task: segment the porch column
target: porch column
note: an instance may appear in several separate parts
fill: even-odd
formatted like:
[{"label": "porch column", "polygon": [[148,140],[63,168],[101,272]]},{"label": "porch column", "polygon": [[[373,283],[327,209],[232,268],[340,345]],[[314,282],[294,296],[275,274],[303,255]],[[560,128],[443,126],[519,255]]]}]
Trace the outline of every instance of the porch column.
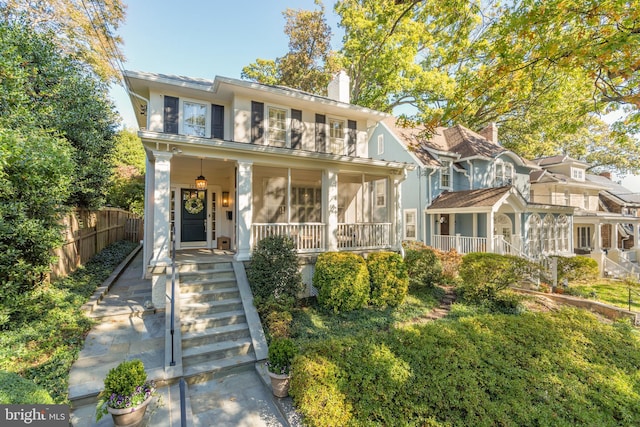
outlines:
[{"label": "porch column", "polygon": [[239,161],[237,167],[237,242],[237,251],[234,257],[235,260],[242,261],[250,259],[251,253],[251,248],[252,220],[253,216],[252,209],[252,167],[253,163],[247,161],[241,162]]},{"label": "porch column", "polygon": [[170,219],[170,198],[171,194],[170,181],[171,161],[172,153],[164,152],[152,152],[155,158],[153,197],[153,251],[152,258],[150,262],[150,268],[152,276],[152,301],[156,308],[162,308],[166,306],[166,269],[171,264],[170,251],[171,240]]},{"label": "porch column", "polygon": [[602,252],[602,223],[598,222],[595,226],[595,233],[594,246],[594,252],[598,253]]},{"label": "porch column", "polygon": [[326,250],[331,251],[337,251],[338,247],[337,237],[338,223],[338,175],[337,170],[324,170],[322,177],[323,207],[325,213],[326,229],[326,241],[327,243]]},{"label": "porch column", "polygon": [[[401,189],[402,189],[401,183],[404,181],[404,177],[395,177],[393,181],[394,184],[393,189],[395,197],[395,217],[392,221],[392,223],[395,227],[395,234],[394,239],[390,242],[393,248],[397,250],[401,250],[402,246],[403,228],[404,221],[402,207]],[[416,223],[418,220],[416,217]]]},{"label": "porch column", "polygon": [[[143,238],[143,255],[142,274],[143,278],[150,279],[151,277],[146,268],[149,264],[153,255],[153,228],[152,226],[154,222],[153,208],[153,204],[148,202],[144,202],[144,217],[145,219],[142,240]],[[150,160],[148,154],[145,159],[146,172],[145,175],[145,187],[144,200],[147,201],[151,201],[153,196],[155,168],[155,163]]]},{"label": "porch column", "polygon": [[487,253],[494,253],[494,212],[490,210],[487,214],[486,228],[487,244]]}]

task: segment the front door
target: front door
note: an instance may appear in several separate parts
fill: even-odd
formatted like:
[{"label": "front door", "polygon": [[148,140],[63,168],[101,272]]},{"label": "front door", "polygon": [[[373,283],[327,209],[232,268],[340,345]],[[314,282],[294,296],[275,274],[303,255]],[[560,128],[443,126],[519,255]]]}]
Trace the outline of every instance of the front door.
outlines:
[{"label": "front door", "polygon": [[207,203],[207,190],[181,189],[182,210],[181,221],[181,242],[206,242]]}]

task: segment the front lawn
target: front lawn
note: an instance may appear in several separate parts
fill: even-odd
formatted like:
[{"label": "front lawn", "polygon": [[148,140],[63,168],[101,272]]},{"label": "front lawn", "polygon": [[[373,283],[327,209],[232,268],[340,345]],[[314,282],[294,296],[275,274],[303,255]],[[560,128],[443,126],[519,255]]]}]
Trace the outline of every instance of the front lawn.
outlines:
[{"label": "front lawn", "polygon": [[25,296],[20,317],[0,331],[0,395],[0,404],[17,403],[44,403],[50,399],[56,403],[67,403],[67,396],[69,371],[83,345],[84,339],[91,327],[92,323],[82,310],[82,305],[86,303],[95,290],[127,256],[139,244],[123,241],[111,245],[95,256],[85,265],[67,277],[50,284],[44,285]]},{"label": "front lawn", "polygon": [[[548,313],[527,312],[521,315],[487,314],[440,320],[399,327],[410,318],[419,317],[404,305],[390,311],[368,310],[349,315],[335,315],[310,306],[295,314],[292,334],[303,352],[294,365],[291,393],[297,408],[305,417],[308,426],[363,425],[396,426],[524,426],[528,425],[565,426],[585,425],[602,426],[640,425],[640,339],[636,330],[625,324],[606,325],[585,311],[569,309]],[[408,301],[424,300],[411,293]]]},{"label": "front lawn", "polygon": [[[620,307],[625,309],[629,309],[629,287],[624,281],[600,279],[595,284],[572,284],[569,288],[579,296],[586,298],[598,300],[598,301]],[[640,312],[640,288],[636,286],[631,288],[631,311]]]}]

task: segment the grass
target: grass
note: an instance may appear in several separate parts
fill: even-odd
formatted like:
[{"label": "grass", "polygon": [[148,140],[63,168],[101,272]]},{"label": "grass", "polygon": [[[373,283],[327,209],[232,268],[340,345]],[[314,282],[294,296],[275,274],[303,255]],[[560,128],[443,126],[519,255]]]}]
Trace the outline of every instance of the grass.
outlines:
[{"label": "grass", "polygon": [[309,426],[345,425],[350,426],[513,426],[534,425],[557,426],[623,426],[640,425],[640,340],[637,330],[625,323],[605,324],[584,310],[570,309],[546,313],[526,312],[520,315],[480,314],[397,327],[422,309],[427,310],[434,306],[433,295],[412,293],[407,305],[388,312],[369,310],[348,315],[334,315],[310,306],[294,315],[293,337],[303,350],[294,363],[291,391],[295,404]]},{"label": "grass", "polygon": [[[624,281],[600,279],[597,283],[591,284],[574,284],[570,285],[570,289],[574,291],[580,296],[627,309],[629,309],[629,285]],[[640,288],[637,283],[631,289],[631,311],[640,312]]]},{"label": "grass", "polygon": [[[84,339],[93,324],[80,309],[95,290],[138,244],[130,242],[118,242],[105,249],[94,257],[85,265],[67,277],[39,287],[25,296],[18,318],[13,319],[7,329],[0,332],[0,373],[10,378],[20,377],[33,382],[38,392],[46,391],[56,403],[68,403],[67,398],[69,371],[83,345]],[[23,381],[12,380],[0,382],[0,404],[24,402],[8,401],[16,396],[16,390],[4,389],[12,384],[24,384]]]}]

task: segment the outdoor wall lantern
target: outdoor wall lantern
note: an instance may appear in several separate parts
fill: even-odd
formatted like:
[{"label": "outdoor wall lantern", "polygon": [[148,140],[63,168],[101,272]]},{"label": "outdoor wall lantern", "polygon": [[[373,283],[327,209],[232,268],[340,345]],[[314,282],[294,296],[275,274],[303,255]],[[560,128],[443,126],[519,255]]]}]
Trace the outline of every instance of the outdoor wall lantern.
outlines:
[{"label": "outdoor wall lantern", "polygon": [[229,205],[229,192],[225,191],[223,191],[222,194],[222,206],[224,207],[228,207]]},{"label": "outdoor wall lantern", "polygon": [[441,216],[439,220],[440,223],[442,224],[447,222],[447,220],[445,216]]},{"label": "outdoor wall lantern", "polygon": [[201,174],[196,178],[195,183],[196,189],[201,190],[205,190],[207,187],[207,182],[206,178],[202,175],[202,158],[201,160]]}]

